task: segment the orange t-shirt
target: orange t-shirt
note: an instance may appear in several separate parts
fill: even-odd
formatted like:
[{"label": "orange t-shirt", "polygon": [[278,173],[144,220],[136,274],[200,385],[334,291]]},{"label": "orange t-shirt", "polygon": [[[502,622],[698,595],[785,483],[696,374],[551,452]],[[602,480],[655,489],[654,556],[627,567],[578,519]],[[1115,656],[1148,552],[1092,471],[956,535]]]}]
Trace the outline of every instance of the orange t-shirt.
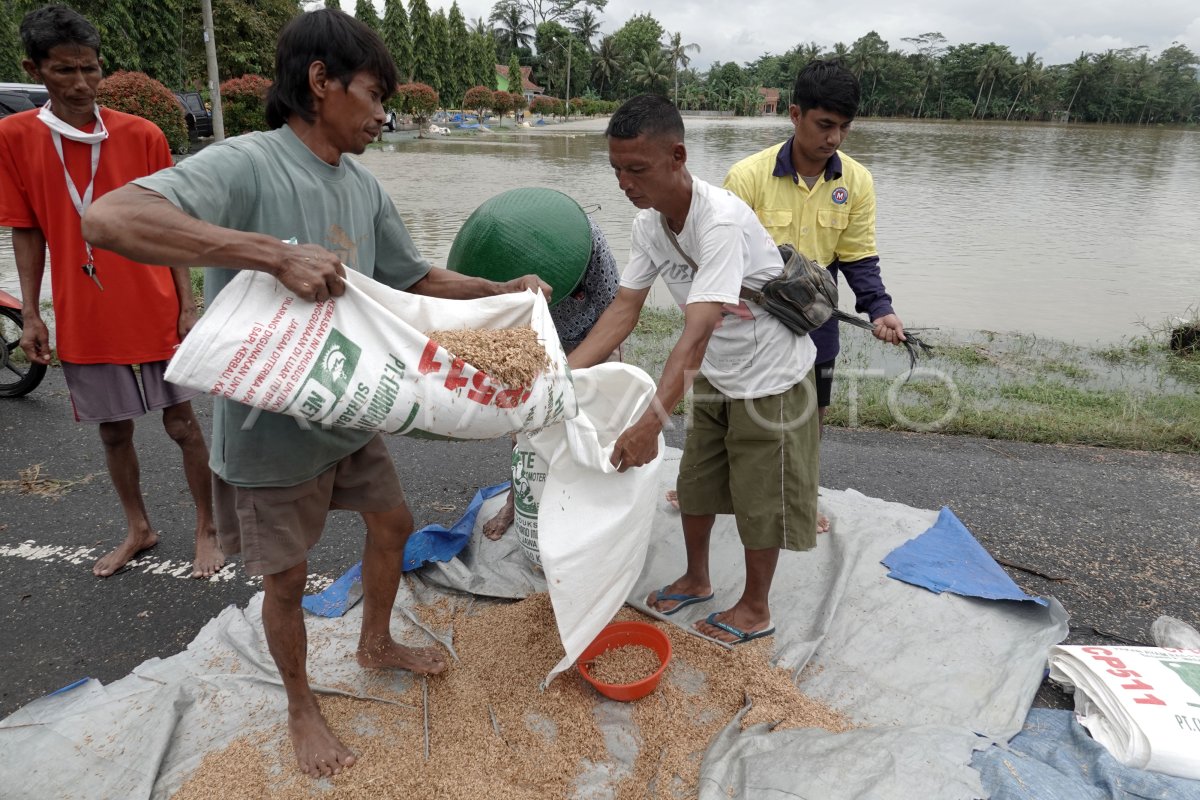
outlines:
[{"label": "orange t-shirt", "polygon": [[[79,216],[67,188],[63,169],[48,127],[37,118],[37,109],[0,119],[0,225],[17,228],[40,228],[48,242],[57,349],[60,359],[74,363],[136,364],[170,359],[179,341],[177,330],[179,303],[169,267],[140,265],[110,251],[93,249],[93,262],[103,290],[81,269],[87,259]],[[92,199],[173,164],[168,142],[153,122],[102,107],[101,116],[110,135],[101,145]],[[66,166],[82,198],[91,177],[91,145],[62,138]]]}]

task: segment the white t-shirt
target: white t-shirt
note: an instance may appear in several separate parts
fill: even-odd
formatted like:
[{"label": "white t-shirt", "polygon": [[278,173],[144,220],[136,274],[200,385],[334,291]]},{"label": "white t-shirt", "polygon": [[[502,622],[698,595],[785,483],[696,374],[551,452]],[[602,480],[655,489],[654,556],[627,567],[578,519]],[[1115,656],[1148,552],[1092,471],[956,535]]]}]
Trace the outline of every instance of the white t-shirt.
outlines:
[{"label": "white t-shirt", "polygon": [[760,306],[740,299],[740,287],[756,289],[782,272],[783,264],[777,247],[752,210],[740,198],[726,190],[693,177],[691,204],[681,233],[676,237],[680,246],[700,268],[694,272],[665,233],[658,210],[640,210],[633,223],[630,260],[622,274],[621,286],[637,290],[649,288],[660,274],[680,308],[695,302],[723,302],[724,316],[711,336],[700,371],[722,394],[734,399],[752,399],[781,393],[802,380],[815,361],[816,350],[808,335],[798,336]]}]

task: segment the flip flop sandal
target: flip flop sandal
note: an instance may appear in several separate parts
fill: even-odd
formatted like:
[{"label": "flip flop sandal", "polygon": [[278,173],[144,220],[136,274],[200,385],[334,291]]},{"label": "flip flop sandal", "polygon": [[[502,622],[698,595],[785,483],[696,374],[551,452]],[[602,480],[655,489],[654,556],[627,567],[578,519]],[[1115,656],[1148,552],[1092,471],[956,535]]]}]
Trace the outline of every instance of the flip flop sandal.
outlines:
[{"label": "flip flop sandal", "polygon": [[718,628],[725,632],[737,637],[735,641],[723,643],[733,645],[743,644],[752,640],[769,636],[774,634],[775,630],[774,626],[770,624],[763,630],[751,632],[746,632],[726,623],[720,622],[715,619],[718,614],[723,612],[714,612],[707,617],[705,621],[708,624]]},{"label": "flip flop sandal", "polygon": [[674,601],[678,604],[668,610],[658,612],[666,616],[670,616],[687,606],[711,600],[715,597],[715,593],[704,596],[677,593],[673,594],[666,593],[669,585],[656,591],[655,602],[660,602],[665,600]]}]

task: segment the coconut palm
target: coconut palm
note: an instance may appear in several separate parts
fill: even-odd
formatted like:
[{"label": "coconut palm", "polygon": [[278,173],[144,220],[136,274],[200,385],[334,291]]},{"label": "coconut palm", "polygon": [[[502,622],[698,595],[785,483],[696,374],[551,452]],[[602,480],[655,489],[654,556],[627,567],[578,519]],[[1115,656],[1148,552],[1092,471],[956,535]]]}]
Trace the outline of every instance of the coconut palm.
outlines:
[{"label": "coconut palm", "polygon": [[494,5],[489,19],[495,26],[496,35],[500,43],[509,51],[514,51],[524,47],[529,47],[533,40],[531,32],[532,27],[525,15],[522,6],[515,0],[502,0]]},{"label": "coconut palm", "polygon": [[644,51],[640,59],[633,61],[629,66],[629,78],[632,84],[648,93],[660,93],[670,84],[671,76],[671,64],[667,55],[663,50],[651,48]]},{"label": "coconut palm", "polygon": [[1034,52],[1029,52],[1024,60],[1017,66],[1015,78],[1017,87],[1017,92],[1006,116],[1006,121],[1010,118],[1023,92],[1027,95],[1037,88],[1043,78],[1043,65]]},{"label": "coconut palm", "polygon": [[584,4],[583,8],[573,13],[571,17],[571,29],[578,38],[585,43],[590,52],[594,52],[592,41],[600,32],[600,22],[589,6]]},{"label": "coconut palm", "polygon": [[603,37],[600,41],[595,53],[592,66],[592,82],[597,88],[597,90],[602,96],[606,85],[610,86],[615,83],[620,73],[622,66],[620,55],[614,36],[610,34]]},{"label": "coconut palm", "polygon": [[667,49],[667,54],[670,59],[674,83],[674,102],[678,106],[679,79],[679,68],[686,68],[690,63],[690,58],[687,51],[700,52],[700,45],[693,43],[683,44],[681,32],[676,32],[671,36]]},{"label": "coconut palm", "polygon": [[1013,58],[1007,47],[988,45],[986,53],[980,65],[977,77],[979,81],[979,90],[972,116],[974,118],[980,106],[984,84],[988,84],[988,99],[983,105],[983,112],[981,116],[986,116],[996,79],[1005,77],[1015,64]]}]

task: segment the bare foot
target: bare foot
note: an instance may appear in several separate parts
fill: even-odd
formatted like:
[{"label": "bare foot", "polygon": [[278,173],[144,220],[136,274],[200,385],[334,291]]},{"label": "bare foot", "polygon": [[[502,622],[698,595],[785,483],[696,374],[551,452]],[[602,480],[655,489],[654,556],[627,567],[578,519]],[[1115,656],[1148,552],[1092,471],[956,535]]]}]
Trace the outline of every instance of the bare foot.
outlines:
[{"label": "bare foot", "polygon": [[817,533],[820,534],[829,532],[830,528],[830,523],[828,518],[823,514],[819,514],[817,524]]},{"label": "bare foot", "polygon": [[115,549],[98,560],[93,567],[93,574],[98,577],[109,577],[122,568],[136,555],[157,545],[159,540],[158,534],[153,531],[147,531],[141,534],[129,533],[124,541]]},{"label": "bare foot", "polygon": [[192,578],[210,578],[222,569],[226,562],[218,541],[215,530],[211,526],[204,530],[197,530],[195,545],[195,556],[193,564]]},{"label": "bare foot", "polygon": [[665,496],[666,502],[677,511],[679,510],[678,496],[676,490],[668,490]]},{"label": "bare foot", "polygon": [[[674,595],[674,594],[706,597],[713,592],[710,584],[695,583],[690,580],[685,575],[660,591],[665,595]],[[657,590],[647,597],[646,604],[651,608],[667,615],[683,601],[666,599],[659,600]]]},{"label": "bare foot", "polygon": [[[739,606],[715,614],[714,619],[747,634],[751,634],[766,630],[771,627],[770,617],[751,614]],[[697,622],[693,626],[695,630],[704,635],[730,644],[742,641],[739,637],[723,629],[709,623],[705,619]]]},{"label": "bare foot", "polygon": [[515,515],[515,506],[514,495],[510,489],[504,505],[493,517],[483,525],[483,535],[490,540],[499,540],[513,523]]},{"label": "bare foot", "polygon": [[315,778],[335,775],[356,763],[356,757],[332,732],[317,707],[313,706],[298,710],[289,709],[288,728],[299,768],[305,774]]},{"label": "bare foot", "polygon": [[367,669],[404,669],[419,674],[436,674],[442,672],[447,666],[442,650],[434,647],[420,648],[412,648],[401,645],[390,638],[367,639],[361,637],[356,655],[359,665]]}]

